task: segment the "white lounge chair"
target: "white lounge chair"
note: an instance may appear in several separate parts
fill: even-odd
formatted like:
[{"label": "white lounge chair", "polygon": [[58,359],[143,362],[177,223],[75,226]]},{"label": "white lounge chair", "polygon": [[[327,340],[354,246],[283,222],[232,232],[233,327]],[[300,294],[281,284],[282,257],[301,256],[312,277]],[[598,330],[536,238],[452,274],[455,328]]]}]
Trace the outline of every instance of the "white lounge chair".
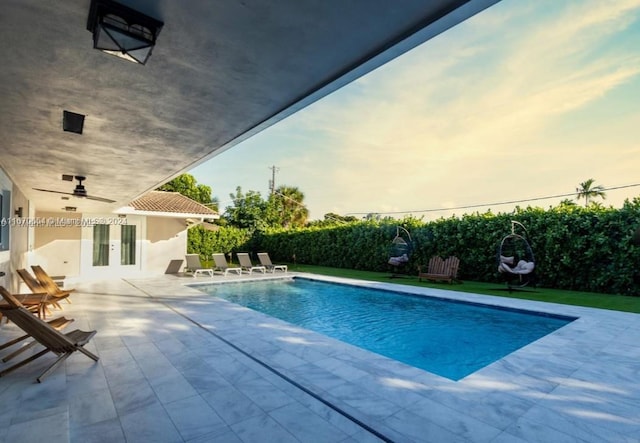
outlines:
[{"label": "white lounge chair", "polygon": [[220,272],[227,276],[229,272],[233,272],[239,275],[242,273],[242,268],[238,267],[230,267],[225,257],[224,253],[215,253],[212,255],[215,265],[213,269],[214,272]]},{"label": "white lounge chair", "polygon": [[273,273],[277,270],[281,270],[287,272],[289,266],[281,264],[274,265],[271,260],[267,252],[261,252],[263,253],[258,253],[258,257],[260,261],[261,265],[263,265],[269,272]]},{"label": "white lounge chair", "polygon": [[186,263],[185,272],[192,273],[194,278],[200,274],[206,274],[213,278],[214,274],[213,269],[203,267],[200,259],[199,254],[186,254],[185,259],[186,257]]},{"label": "white lounge chair", "polygon": [[266,266],[254,266],[250,258],[248,253],[237,253],[238,259],[243,272],[247,272],[251,275],[254,270],[264,273],[266,273]]}]

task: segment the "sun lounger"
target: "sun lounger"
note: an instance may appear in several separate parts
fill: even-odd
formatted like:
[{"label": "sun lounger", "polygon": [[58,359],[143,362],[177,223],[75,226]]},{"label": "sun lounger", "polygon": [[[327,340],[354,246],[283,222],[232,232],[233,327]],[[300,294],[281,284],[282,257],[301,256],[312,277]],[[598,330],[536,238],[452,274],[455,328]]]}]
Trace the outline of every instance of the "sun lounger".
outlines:
[{"label": "sun lounger", "polygon": [[54,306],[59,309],[62,309],[58,302],[64,299],[68,300],[71,291],[61,290],[55,284],[55,288],[51,285],[45,285],[38,279],[34,277],[25,269],[17,269],[17,273],[33,293],[45,293],[47,296],[47,303]]},{"label": "sun lounger", "polygon": [[64,334],[60,332],[46,322],[35,316],[19,304],[19,302],[3,288],[1,292],[8,303],[0,307],[0,312],[45,348],[45,349],[27,358],[0,372],[0,377],[4,376],[17,369],[51,352],[59,356],[37,379],[38,383],[76,351],[81,352],[96,362],[100,358],[83,348],[98,331],[82,331],[78,329]]},{"label": "sun lounger", "polygon": [[[7,362],[36,345],[39,343],[37,341],[33,340],[7,355],[2,358],[2,362]],[[48,321],[47,322],[50,326],[57,330],[61,330],[74,321],[73,319],[68,319],[64,317],[59,317]],[[5,344],[0,345],[0,350],[2,350],[12,346],[20,342],[31,338],[30,334],[25,334],[4,343]]]},{"label": "sun lounger", "polygon": [[69,303],[71,303],[70,298],[68,298],[69,294],[75,291],[75,289],[61,289],[52,277],[51,277],[45,272],[41,266],[37,265],[32,265],[31,267],[33,271],[36,278],[46,290],[50,296],[55,296],[59,298],[63,298]]},{"label": "sun lounger", "polygon": [[213,278],[214,273],[212,268],[206,268],[202,266],[199,254],[188,254],[184,257],[186,258],[186,263],[185,272],[192,273],[194,278],[200,274],[206,274]]},{"label": "sun lounger", "polygon": [[242,272],[246,272],[250,274],[255,270],[262,273],[266,273],[266,266],[254,266],[250,258],[248,253],[237,253],[238,260],[242,269]]},{"label": "sun lounger", "polygon": [[277,265],[273,264],[268,253],[267,252],[257,253],[261,265],[265,267],[267,271],[273,273],[277,270],[281,270],[287,272],[288,268],[287,265],[279,264]]},{"label": "sun lounger", "polygon": [[214,261],[214,269],[213,267],[214,272],[219,272],[226,276],[231,272],[238,274],[236,275],[241,275],[243,269],[239,267],[231,267],[228,263],[224,254],[225,253],[213,253],[212,257]]},{"label": "sun lounger", "polygon": [[[11,294],[3,288],[3,293],[11,295],[28,310],[33,313],[42,318],[46,318],[47,305],[49,304],[47,294],[43,292],[30,294]],[[0,303],[0,306],[7,305],[7,299],[3,295],[4,302]],[[2,317],[0,314],[0,320]]]}]

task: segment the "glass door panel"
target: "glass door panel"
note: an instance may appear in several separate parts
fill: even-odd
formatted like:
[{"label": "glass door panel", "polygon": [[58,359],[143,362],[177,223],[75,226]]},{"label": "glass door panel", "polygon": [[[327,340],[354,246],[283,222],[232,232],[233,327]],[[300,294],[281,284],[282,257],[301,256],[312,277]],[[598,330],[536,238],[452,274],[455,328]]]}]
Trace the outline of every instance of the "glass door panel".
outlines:
[{"label": "glass door panel", "polygon": [[103,225],[98,224],[93,226],[93,266],[109,266],[110,244],[110,225],[103,224]]},{"label": "glass door panel", "polygon": [[136,225],[122,225],[120,235],[120,264],[124,266],[132,265],[136,265]]}]

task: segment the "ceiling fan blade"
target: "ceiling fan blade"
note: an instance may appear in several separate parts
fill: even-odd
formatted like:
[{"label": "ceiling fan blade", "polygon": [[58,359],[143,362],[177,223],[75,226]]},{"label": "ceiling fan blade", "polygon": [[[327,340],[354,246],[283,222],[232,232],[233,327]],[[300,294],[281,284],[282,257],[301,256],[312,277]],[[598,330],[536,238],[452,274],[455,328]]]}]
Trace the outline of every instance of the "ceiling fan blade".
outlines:
[{"label": "ceiling fan blade", "polygon": [[114,200],[108,199],[100,197],[92,196],[86,195],[88,196],[80,197],[81,198],[86,198],[91,200],[103,202],[108,203],[113,203],[116,201]]},{"label": "ceiling fan blade", "polygon": [[100,197],[85,195],[80,195],[76,193],[72,193],[52,190],[37,188],[32,188],[35,190],[59,194],[67,195],[79,198],[85,198],[91,200],[98,201],[106,203],[113,203],[116,201],[109,199]]},{"label": "ceiling fan blade", "polygon": [[58,191],[45,189],[35,188],[31,188],[38,191],[40,191],[54,193],[73,196],[74,195],[73,193]]}]

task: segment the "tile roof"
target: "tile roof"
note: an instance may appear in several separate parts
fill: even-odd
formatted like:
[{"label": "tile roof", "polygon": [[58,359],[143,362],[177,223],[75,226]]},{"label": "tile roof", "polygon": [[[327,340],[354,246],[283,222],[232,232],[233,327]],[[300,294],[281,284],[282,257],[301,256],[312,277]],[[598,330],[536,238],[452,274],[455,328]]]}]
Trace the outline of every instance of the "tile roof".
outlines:
[{"label": "tile roof", "polygon": [[197,202],[177,192],[155,191],[151,191],[128,204],[136,210],[141,211],[192,214],[200,214],[204,216],[217,216],[216,212]]}]

